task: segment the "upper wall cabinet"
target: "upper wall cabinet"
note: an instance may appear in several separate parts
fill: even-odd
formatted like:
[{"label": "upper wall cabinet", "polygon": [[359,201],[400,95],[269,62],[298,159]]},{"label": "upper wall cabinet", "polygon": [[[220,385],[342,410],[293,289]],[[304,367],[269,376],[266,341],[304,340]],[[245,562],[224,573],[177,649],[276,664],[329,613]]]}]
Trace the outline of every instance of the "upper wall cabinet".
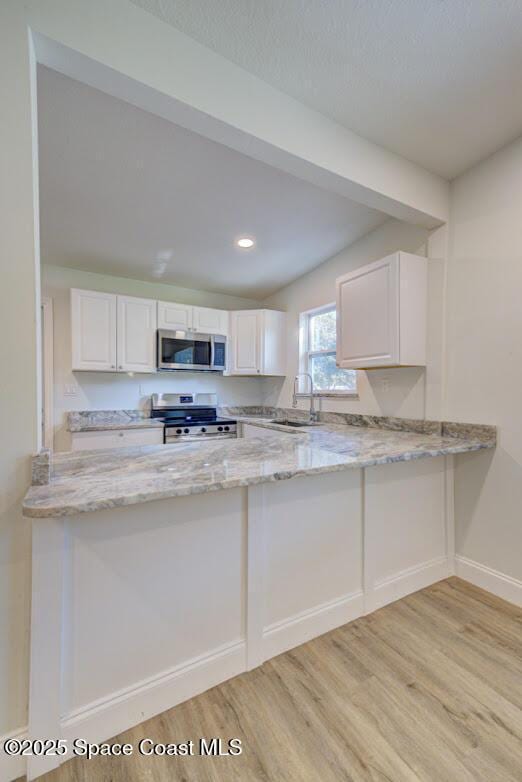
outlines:
[{"label": "upper wall cabinet", "polygon": [[228,311],[210,308],[193,306],[159,301],[158,306],[158,328],[169,330],[194,330],[201,333],[228,335],[229,329],[228,325],[229,315]]},{"label": "upper wall cabinet", "polygon": [[193,307],[192,327],[196,332],[221,335],[227,336],[229,332],[229,311],[203,307]]},{"label": "upper wall cabinet", "polygon": [[422,366],[426,365],[427,291],[428,263],[426,258],[402,252],[397,252],[380,260],[357,269],[337,279],[336,283],[337,299],[337,365],[347,369],[360,369],[399,366]]},{"label": "upper wall cabinet", "polygon": [[71,289],[72,358],[72,370],[155,372],[156,301],[151,300],[83,290]]},{"label": "upper wall cabinet", "polygon": [[230,312],[229,368],[227,374],[234,375],[286,375],[286,316],[284,312],[269,310],[244,310]]},{"label": "upper wall cabinet", "polygon": [[156,372],[155,349],[155,341],[157,325],[157,314],[156,301],[142,298],[117,296],[117,354],[118,370],[129,372]]},{"label": "upper wall cabinet", "polygon": [[72,370],[116,371],[117,365],[116,323],[117,319],[117,295],[83,290],[71,289],[72,366]]},{"label": "upper wall cabinet", "polygon": [[192,328],[192,315],[193,307],[189,305],[179,304],[168,302],[163,302],[159,301],[157,304],[157,320],[159,329],[174,330],[188,330]]}]

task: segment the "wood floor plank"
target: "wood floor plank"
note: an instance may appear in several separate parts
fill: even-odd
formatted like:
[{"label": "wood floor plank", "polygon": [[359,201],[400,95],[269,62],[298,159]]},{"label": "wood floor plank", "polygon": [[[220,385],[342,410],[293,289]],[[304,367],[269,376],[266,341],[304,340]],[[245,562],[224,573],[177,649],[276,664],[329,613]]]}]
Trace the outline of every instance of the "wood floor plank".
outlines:
[{"label": "wood floor plank", "polygon": [[294,782],[522,782],[522,610],[453,577],[407,597],[273,659],[116,737],[137,747],[143,737],[164,743],[215,737],[242,739],[244,752],[238,757],[143,757],[75,759],[41,778],[43,782]]}]

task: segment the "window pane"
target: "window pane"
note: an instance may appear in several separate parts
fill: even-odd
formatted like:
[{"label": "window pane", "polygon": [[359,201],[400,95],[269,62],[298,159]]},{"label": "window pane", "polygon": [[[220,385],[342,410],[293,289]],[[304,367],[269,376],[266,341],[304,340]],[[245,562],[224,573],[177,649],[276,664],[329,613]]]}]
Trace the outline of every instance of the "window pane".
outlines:
[{"label": "window pane", "polygon": [[310,315],[310,351],[327,350],[336,350],[336,310],[334,309],[314,315]]},{"label": "window pane", "polygon": [[310,357],[310,370],[313,380],[315,390],[320,391],[335,390],[356,391],[356,372],[353,370],[346,370],[338,368],[335,362],[335,356],[331,355],[318,356]]}]

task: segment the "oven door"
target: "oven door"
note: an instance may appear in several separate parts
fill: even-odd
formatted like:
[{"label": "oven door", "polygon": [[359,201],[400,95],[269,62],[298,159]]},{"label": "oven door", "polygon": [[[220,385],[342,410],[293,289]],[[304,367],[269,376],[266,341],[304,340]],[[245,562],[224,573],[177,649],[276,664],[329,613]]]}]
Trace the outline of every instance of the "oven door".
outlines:
[{"label": "oven door", "polygon": [[186,331],[174,331],[158,330],[157,349],[157,365],[159,370],[209,370],[213,369],[214,348],[212,335],[202,334]]},{"label": "oven door", "polygon": [[237,439],[237,433],[222,433],[199,435],[200,434],[191,435],[181,434],[183,435],[170,434],[168,429],[166,429],[164,438],[165,444],[181,443],[186,442],[192,442],[207,443],[223,439]]}]

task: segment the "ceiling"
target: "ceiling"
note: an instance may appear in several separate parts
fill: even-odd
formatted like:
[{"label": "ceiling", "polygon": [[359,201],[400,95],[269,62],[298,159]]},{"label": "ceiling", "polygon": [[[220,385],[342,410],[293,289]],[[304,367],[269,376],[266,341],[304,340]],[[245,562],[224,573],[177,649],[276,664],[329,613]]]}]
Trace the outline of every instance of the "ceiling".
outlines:
[{"label": "ceiling", "polygon": [[374,142],[450,180],[522,133],[522,1],[514,0],[309,0],[130,0],[136,4],[284,92]]},{"label": "ceiling", "polygon": [[[60,74],[39,65],[38,82],[41,247],[42,262],[96,272],[175,284],[180,286],[261,299],[294,280],[385,221],[385,215],[303,181]],[[256,245],[248,251],[237,249],[234,240],[243,235],[255,237]]]}]

